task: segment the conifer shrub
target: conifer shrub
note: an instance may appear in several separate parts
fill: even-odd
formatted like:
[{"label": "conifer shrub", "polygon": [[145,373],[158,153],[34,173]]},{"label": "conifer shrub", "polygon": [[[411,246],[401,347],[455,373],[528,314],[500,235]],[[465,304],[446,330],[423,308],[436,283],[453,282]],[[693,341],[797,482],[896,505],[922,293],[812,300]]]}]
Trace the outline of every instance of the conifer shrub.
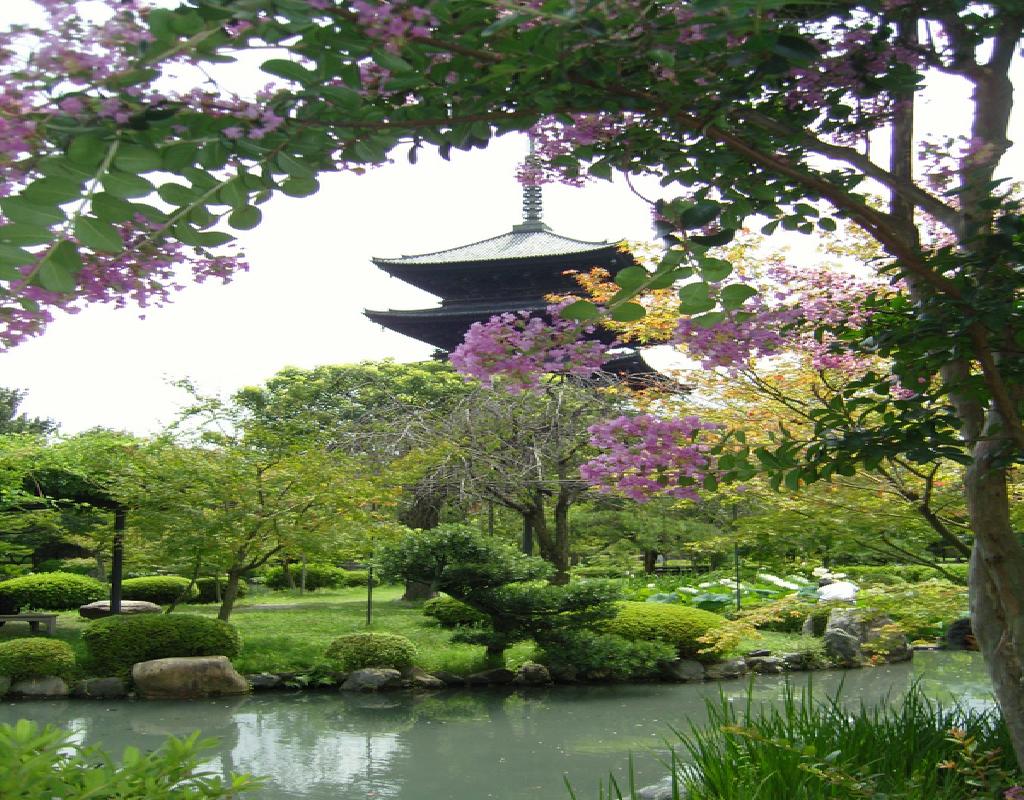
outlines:
[{"label": "conifer shrub", "polygon": [[664,641],[630,640],[617,634],[581,629],[559,631],[539,642],[538,660],[545,664],[554,674],[567,674],[587,680],[624,680],[653,677],[658,674],[662,664],[673,661],[677,656],[674,646]]},{"label": "conifer shrub", "polygon": [[728,625],[728,620],[717,614],[688,606],[654,603],[624,602],[618,604],[616,615],[602,624],[603,630],[634,642],[656,640],[666,642],[674,647],[681,658],[707,658],[700,651],[708,646],[699,639],[712,631]]},{"label": "conifer shrub", "polygon": [[198,596],[198,591],[193,587],[182,597],[191,583],[189,579],[181,576],[173,575],[162,575],[131,578],[124,580],[122,584],[122,599],[131,600],[146,601],[161,605],[168,605],[181,598],[182,602],[186,602]]},{"label": "conifer shrub", "polygon": [[221,655],[231,658],[239,654],[240,638],[234,626],[222,621],[196,615],[178,614],[143,614],[127,616],[111,616],[91,622],[82,634],[93,672],[103,675],[120,675],[129,673],[133,664],[160,658]]},{"label": "conifer shrub", "polygon": [[487,618],[482,614],[466,604],[454,598],[442,595],[428,600],[423,604],[422,611],[424,615],[436,619],[441,626],[447,628],[475,625],[485,622]]},{"label": "conifer shrub", "polygon": [[[194,602],[202,604],[209,603],[220,602],[227,587],[228,579],[225,575],[218,578],[210,577],[202,577],[197,579],[196,583],[197,597]],[[248,592],[248,584],[244,581],[240,580],[238,584],[236,598],[244,597]],[[219,581],[220,590],[218,594],[216,584]]]},{"label": "conifer shrub", "polygon": [[106,597],[108,592],[106,585],[91,577],[63,572],[49,572],[23,576],[0,582],[0,613],[17,613],[18,609],[27,608],[51,610],[71,610]]},{"label": "conifer shrub", "polygon": [[74,671],[76,662],[73,648],[66,642],[55,639],[33,638],[22,638],[0,642],[0,675],[7,675],[12,681],[49,676],[57,676],[67,680]]},{"label": "conifer shrub", "polygon": [[417,648],[408,638],[398,635],[382,633],[355,633],[340,637],[332,641],[325,653],[325,658],[340,670],[345,672],[368,668],[392,668],[400,670],[412,665],[418,653]]}]

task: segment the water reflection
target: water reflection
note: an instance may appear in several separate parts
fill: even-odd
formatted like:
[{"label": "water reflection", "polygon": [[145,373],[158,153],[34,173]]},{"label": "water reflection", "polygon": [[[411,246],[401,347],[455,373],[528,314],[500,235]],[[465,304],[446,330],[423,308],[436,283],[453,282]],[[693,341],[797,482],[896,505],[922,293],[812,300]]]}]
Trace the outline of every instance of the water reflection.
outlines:
[{"label": "water reflection", "polygon": [[[650,782],[663,773],[657,757],[671,728],[701,723],[705,717],[705,700],[723,695],[731,702],[746,702],[748,683],[736,681],[722,684],[562,687],[524,692],[499,691],[445,692],[432,695],[392,694],[364,696],[336,693],[279,694],[190,703],[73,701],[8,703],[0,707],[0,722],[26,717],[70,727],[81,740],[117,751],[128,745],[155,748],[167,734],[183,735],[197,728],[221,741],[212,768],[270,775],[271,783],[257,796],[262,800],[353,800],[397,798],[404,800],[464,800],[482,798],[501,800],[553,800],[566,797],[562,775],[567,776],[583,797],[596,796],[596,783],[611,770],[622,778],[628,752],[633,751],[639,780]],[[811,678],[816,696],[840,691],[848,702],[876,703],[888,694],[899,695],[917,680],[928,695],[946,704],[955,700],[980,707],[992,701],[981,660],[969,653],[931,654],[919,654],[913,663],[846,672],[814,673]],[[753,702],[778,702],[787,685],[782,677],[763,677],[752,684]],[[795,675],[794,686],[803,688],[807,678]]]}]

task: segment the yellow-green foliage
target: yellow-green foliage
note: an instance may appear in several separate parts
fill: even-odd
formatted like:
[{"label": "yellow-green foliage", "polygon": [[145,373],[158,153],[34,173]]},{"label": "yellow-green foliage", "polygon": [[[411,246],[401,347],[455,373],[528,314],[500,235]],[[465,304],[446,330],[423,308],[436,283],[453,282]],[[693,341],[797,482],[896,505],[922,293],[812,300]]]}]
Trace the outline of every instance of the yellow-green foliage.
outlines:
[{"label": "yellow-green foliage", "polygon": [[713,631],[727,625],[728,621],[720,615],[699,609],[680,605],[657,603],[622,602],[618,604],[616,617],[604,623],[604,630],[634,641],[655,639],[667,642],[675,647],[681,657],[690,658],[708,657],[706,653],[700,652],[708,646],[700,639]]},{"label": "yellow-green foliage", "polygon": [[6,675],[13,681],[29,678],[49,676],[53,675],[68,678],[75,669],[75,655],[71,646],[64,641],[53,639],[31,638],[24,638],[0,642],[0,675]]},{"label": "yellow-green foliage", "polygon": [[418,653],[416,647],[408,638],[399,635],[380,633],[356,633],[340,637],[331,642],[325,653],[325,657],[342,671],[349,671],[367,668],[387,668],[402,669],[412,665]]}]

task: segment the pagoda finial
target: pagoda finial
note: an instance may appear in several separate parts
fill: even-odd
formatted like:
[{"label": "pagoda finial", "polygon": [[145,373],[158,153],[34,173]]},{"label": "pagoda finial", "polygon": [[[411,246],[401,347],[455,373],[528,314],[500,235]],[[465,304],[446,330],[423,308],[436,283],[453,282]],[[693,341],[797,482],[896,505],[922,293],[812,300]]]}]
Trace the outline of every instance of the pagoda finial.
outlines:
[{"label": "pagoda finial", "polygon": [[536,155],[534,138],[531,134],[529,138],[529,154],[526,158],[520,174],[523,185],[523,222],[513,227],[513,232],[522,232],[545,231],[549,230],[542,220],[542,187],[538,180],[541,172],[541,159]]}]

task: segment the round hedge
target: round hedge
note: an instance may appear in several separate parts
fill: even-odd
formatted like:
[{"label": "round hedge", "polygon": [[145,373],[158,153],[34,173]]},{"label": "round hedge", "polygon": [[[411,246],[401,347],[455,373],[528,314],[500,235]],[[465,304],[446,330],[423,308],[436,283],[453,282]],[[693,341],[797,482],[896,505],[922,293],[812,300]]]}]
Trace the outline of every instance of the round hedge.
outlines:
[{"label": "round hedge", "polygon": [[[305,587],[307,591],[314,591],[321,588],[333,588],[342,584],[343,580],[344,570],[329,564],[307,563],[306,568]],[[272,590],[283,590],[291,588],[288,584],[283,567],[276,566],[267,570],[265,577],[265,585]],[[296,588],[299,586],[301,578],[301,565],[292,564],[289,569]]]},{"label": "round hedge", "polygon": [[[341,585],[347,587],[362,587],[366,586],[368,579],[368,572],[365,570],[341,570],[342,574]],[[374,576],[372,586],[379,586],[381,582],[377,576]]]},{"label": "round hedge", "polygon": [[[122,597],[127,600],[146,601],[161,605],[168,605],[176,601],[189,588],[190,580],[181,576],[169,575],[130,578],[122,581]],[[186,602],[198,596],[198,591],[193,587],[181,601]]]},{"label": "round hedge", "polygon": [[73,648],[66,642],[54,639],[34,638],[22,638],[0,642],[0,675],[8,675],[12,681],[49,676],[58,676],[67,680],[75,670],[75,656]]},{"label": "round hedge", "polygon": [[93,669],[99,675],[118,675],[128,673],[134,663],[162,658],[214,655],[236,656],[240,647],[240,640],[236,629],[226,622],[196,615],[178,614],[143,614],[127,616],[111,616],[91,622],[81,634]]},{"label": "round hedge", "polygon": [[325,653],[325,657],[342,671],[348,672],[354,670],[368,668],[392,668],[401,670],[412,665],[418,653],[416,647],[408,638],[399,635],[380,633],[356,633],[340,637],[332,641]]},{"label": "round hedge", "polygon": [[[202,604],[209,603],[220,602],[216,589],[216,582],[219,581],[220,587],[220,598],[222,598],[227,586],[228,580],[225,575],[219,578],[207,577],[198,578],[196,582],[196,588],[199,593],[195,602]],[[243,597],[248,593],[248,585],[244,580],[240,580],[237,589],[236,599]]]},{"label": "round hedge", "polygon": [[486,616],[464,603],[454,598],[446,596],[439,596],[428,600],[423,604],[422,611],[424,615],[436,619],[442,627],[450,628],[460,626],[468,626],[485,622]]},{"label": "round hedge", "polygon": [[106,585],[91,577],[65,572],[50,572],[23,576],[0,582],[0,613],[14,613],[16,609],[29,608],[53,610],[71,610],[106,597],[108,593]]},{"label": "round hedge", "polygon": [[618,604],[616,616],[603,624],[605,630],[633,641],[662,640],[676,647],[681,658],[701,658],[700,650],[707,646],[697,639],[710,631],[725,625],[728,621],[722,616],[701,609],[679,605],[657,603],[623,602]]}]

